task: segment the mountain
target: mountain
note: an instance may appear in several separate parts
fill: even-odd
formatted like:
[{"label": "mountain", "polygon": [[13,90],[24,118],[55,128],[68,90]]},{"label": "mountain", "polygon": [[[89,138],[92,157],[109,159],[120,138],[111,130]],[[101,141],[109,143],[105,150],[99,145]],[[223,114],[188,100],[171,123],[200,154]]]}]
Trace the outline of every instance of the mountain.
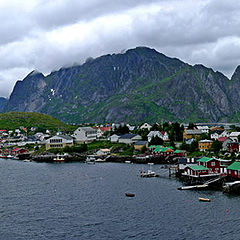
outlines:
[{"label": "mountain", "polygon": [[0,97],[0,112],[2,112],[8,101],[6,98],[2,97]]},{"label": "mountain", "polygon": [[152,122],[166,120],[186,122],[193,121],[226,121],[238,119],[238,113],[240,109],[236,100],[240,98],[238,88],[240,81],[240,67],[237,68],[231,80],[222,74],[202,65],[196,65],[192,66],[178,59],[169,57],[152,49],[145,47],[138,47],[121,54],[106,55],[95,59],[90,59],[81,65],[67,68],[62,68],[45,76],[41,73],[34,71],[21,81],[17,82],[4,111],[10,111],[39,112],[51,115],[66,122],[120,122],[124,121],[133,122],[141,122],[145,121]]}]

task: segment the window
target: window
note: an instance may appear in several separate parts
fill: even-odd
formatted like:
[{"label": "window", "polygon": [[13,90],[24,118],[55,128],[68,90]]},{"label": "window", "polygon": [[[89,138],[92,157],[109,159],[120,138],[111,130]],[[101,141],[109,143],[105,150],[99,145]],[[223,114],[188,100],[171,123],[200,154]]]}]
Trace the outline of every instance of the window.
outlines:
[{"label": "window", "polygon": [[213,162],[212,161],[211,166],[215,166],[215,162]]}]

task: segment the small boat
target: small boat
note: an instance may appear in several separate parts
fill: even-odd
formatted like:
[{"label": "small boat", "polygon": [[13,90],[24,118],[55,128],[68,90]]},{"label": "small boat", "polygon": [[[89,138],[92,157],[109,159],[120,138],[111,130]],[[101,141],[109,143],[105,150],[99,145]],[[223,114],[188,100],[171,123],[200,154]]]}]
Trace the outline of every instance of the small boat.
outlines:
[{"label": "small boat", "polygon": [[95,164],[96,159],[94,158],[96,157],[90,156],[87,157],[85,162],[88,164]]},{"label": "small boat", "polygon": [[130,164],[131,164],[131,161],[125,161],[125,163]]},{"label": "small boat", "polygon": [[23,162],[30,162],[32,161],[28,159],[24,159],[26,160],[23,160]]},{"label": "small boat", "polygon": [[150,169],[146,172],[140,171],[140,176],[143,177],[147,178],[154,177],[159,177],[158,173],[157,175],[156,172],[152,171],[151,166],[155,164],[151,163],[148,163],[149,166],[150,164]]},{"label": "small boat", "polygon": [[98,158],[100,159],[96,159],[95,162],[106,162],[106,160],[104,159]]},{"label": "small boat", "polygon": [[7,154],[7,159],[13,159],[15,157],[9,154],[8,156]]},{"label": "small boat", "polygon": [[201,198],[200,196],[199,201],[207,202],[211,202],[211,199],[207,198]]},{"label": "small boat", "polygon": [[64,162],[65,161],[65,157],[66,156],[57,154],[55,158],[53,158],[53,161],[56,162]]},{"label": "small boat", "polygon": [[155,171],[149,170],[146,172],[142,172],[141,170],[140,176],[143,177],[147,178],[154,177],[159,177],[159,175],[154,172]]},{"label": "small boat", "polygon": [[125,193],[125,196],[128,197],[135,197],[135,194],[133,193]]}]

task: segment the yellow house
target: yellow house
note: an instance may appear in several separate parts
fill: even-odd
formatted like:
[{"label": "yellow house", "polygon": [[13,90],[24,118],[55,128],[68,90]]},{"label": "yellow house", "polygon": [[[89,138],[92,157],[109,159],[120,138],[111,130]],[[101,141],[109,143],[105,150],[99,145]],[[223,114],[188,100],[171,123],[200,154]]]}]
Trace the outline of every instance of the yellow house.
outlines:
[{"label": "yellow house", "polygon": [[194,130],[185,129],[183,133],[183,138],[184,140],[193,139],[193,138],[196,139],[200,137],[200,136],[203,132],[201,130],[193,129]]},{"label": "yellow house", "polygon": [[141,151],[143,147],[148,147],[148,142],[146,141],[138,141],[140,142],[136,142],[134,145],[134,150]]},{"label": "yellow house", "polygon": [[198,142],[198,148],[200,151],[204,151],[208,150],[212,147],[213,141],[211,140],[202,140]]},{"label": "yellow house", "polygon": [[54,136],[46,140],[46,150],[48,150],[52,148],[63,148],[67,146],[73,146],[73,138],[69,136],[65,135],[58,135]]}]

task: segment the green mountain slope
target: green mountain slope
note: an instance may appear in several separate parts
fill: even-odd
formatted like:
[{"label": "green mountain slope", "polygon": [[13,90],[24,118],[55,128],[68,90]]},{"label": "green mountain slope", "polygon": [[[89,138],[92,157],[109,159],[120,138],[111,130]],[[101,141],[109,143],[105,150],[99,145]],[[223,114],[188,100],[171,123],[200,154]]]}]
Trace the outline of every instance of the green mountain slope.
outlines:
[{"label": "green mountain slope", "polygon": [[4,111],[42,112],[53,116],[64,121],[77,123],[86,122],[118,122],[122,121],[135,122],[147,121],[152,122],[164,120],[193,121],[228,121],[232,115],[237,114],[240,110],[236,100],[239,96],[238,90],[240,75],[238,70],[231,81],[225,76],[219,72],[215,72],[211,69],[200,65],[191,66],[175,58],[170,58],[152,49],[144,47],[139,47],[119,54],[106,55],[87,62],[82,65],[68,68],[63,68],[58,71],[53,72],[47,76],[35,71],[31,73],[22,81],[17,82]]},{"label": "green mountain slope", "polygon": [[6,113],[1,113],[0,116],[0,129],[4,129],[13,130],[20,127],[21,126],[28,128],[32,127],[36,127],[39,129],[44,129],[53,130],[55,131],[59,129],[62,131],[70,131],[74,129],[74,127],[70,125],[64,123],[52,117],[45,114],[38,113],[20,112],[10,112]]}]

